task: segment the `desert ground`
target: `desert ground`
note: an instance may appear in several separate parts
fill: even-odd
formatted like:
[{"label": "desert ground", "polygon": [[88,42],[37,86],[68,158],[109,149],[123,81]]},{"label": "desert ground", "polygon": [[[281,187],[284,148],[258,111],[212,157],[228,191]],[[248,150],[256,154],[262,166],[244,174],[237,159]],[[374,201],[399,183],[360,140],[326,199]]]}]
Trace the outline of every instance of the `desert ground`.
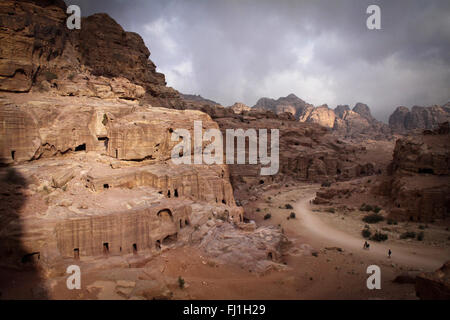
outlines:
[{"label": "desert ground", "polygon": [[[39,286],[44,286],[49,298],[62,299],[108,299],[116,300],[156,298],[161,299],[417,299],[413,284],[392,282],[397,276],[406,274],[413,276],[424,271],[434,271],[450,258],[448,226],[432,224],[427,225],[425,241],[403,240],[393,237],[382,243],[370,241],[370,250],[363,250],[364,239],[360,232],[365,223],[360,220],[364,213],[328,212],[326,207],[310,204],[320,186],[315,184],[304,184],[264,192],[259,199],[249,205],[260,209],[255,218],[257,225],[280,225],[291,242],[286,248],[282,257],[283,268],[262,273],[251,272],[236,265],[224,264],[207,257],[195,246],[174,246],[146,263],[132,268],[114,267],[114,257],[96,258],[96,267],[93,272],[82,273],[82,290],[68,291],[66,285],[67,274],[51,279]],[[369,276],[366,272],[367,267],[374,264],[381,268],[381,290],[368,290],[365,282]],[[25,292],[27,288],[31,291],[36,290],[32,281],[22,276],[11,283],[16,289],[8,290],[8,298]],[[401,230],[409,223],[401,223],[395,227]],[[185,281],[184,287],[180,289],[179,276]],[[284,209],[285,204],[291,204],[294,209]],[[263,219],[268,212],[272,215],[270,219]],[[390,259],[387,254],[389,249],[393,251]],[[293,211],[296,218],[288,218]]]}]

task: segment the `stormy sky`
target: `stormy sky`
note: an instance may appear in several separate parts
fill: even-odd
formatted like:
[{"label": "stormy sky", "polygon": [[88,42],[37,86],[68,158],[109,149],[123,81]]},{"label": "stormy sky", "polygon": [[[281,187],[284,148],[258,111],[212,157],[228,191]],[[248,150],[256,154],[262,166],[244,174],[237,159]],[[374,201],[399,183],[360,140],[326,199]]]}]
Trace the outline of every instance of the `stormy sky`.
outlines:
[{"label": "stormy sky", "polygon": [[[388,0],[384,1],[368,0],[305,1],[297,0],[268,1],[264,0],[95,0],[66,0],[67,4],[79,4],[83,16],[105,11],[127,30],[140,33],[151,52],[151,59],[166,76],[167,84],[184,93],[199,94],[227,106],[238,101],[253,106],[260,97],[278,98],[292,93],[314,105],[327,104],[333,108],[339,104],[354,105],[357,101],[368,104],[377,118],[385,121],[396,106],[444,104],[450,100],[450,1],[426,0]],[[368,30],[366,26],[367,8],[372,3],[381,7],[381,30]]]}]

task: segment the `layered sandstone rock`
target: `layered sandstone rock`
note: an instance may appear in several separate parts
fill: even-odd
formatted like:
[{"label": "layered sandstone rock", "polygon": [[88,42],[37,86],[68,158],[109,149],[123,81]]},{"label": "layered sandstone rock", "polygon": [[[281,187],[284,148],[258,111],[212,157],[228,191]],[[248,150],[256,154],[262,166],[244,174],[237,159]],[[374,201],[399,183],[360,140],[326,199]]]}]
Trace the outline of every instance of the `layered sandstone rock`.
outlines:
[{"label": "layered sandstone rock", "polygon": [[415,106],[410,110],[403,106],[398,107],[390,117],[389,120],[389,125],[394,132],[403,134],[416,129],[435,129],[442,123],[450,121],[450,102],[443,106],[437,106],[423,107]]},{"label": "layered sandstone rock", "polygon": [[262,227],[250,232],[243,232],[238,229],[232,228],[229,224],[213,223],[211,228],[201,242],[200,247],[210,256],[214,258],[218,261],[225,264],[235,263],[249,271],[264,272],[274,269],[282,269],[286,267],[281,264],[281,253],[284,245],[288,243],[280,228],[270,227]]},{"label": "layered sandstone rock", "polygon": [[[228,223],[242,223],[244,209],[236,206],[227,165],[176,165],[171,162],[171,150],[178,141],[171,141],[172,132],[179,128],[189,130],[193,139],[193,124],[196,119],[202,121],[204,129],[219,127],[207,114],[191,110],[181,111],[139,105],[128,101],[26,94],[4,94],[0,106],[0,148],[2,165],[14,164],[13,168],[0,169],[2,188],[2,220],[0,252],[3,264],[22,266],[18,261],[25,260],[23,267],[30,262],[48,270],[57,270],[63,259],[86,259],[104,254],[135,257],[134,260],[151,258],[167,245],[189,243],[189,229],[203,224],[216,212],[222,212]],[[17,187],[21,190],[20,208],[14,206]]]},{"label": "layered sandstone rock", "polygon": [[[316,182],[344,180],[367,175],[371,175],[375,173],[374,165],[370,162],[358,160],[359,156],[365,152],[363,148],[353,146],[333,137],[327,129],[317,124],[298,122],[290,113],[286,113],[277,115],[270,111],[261,111],[253,110],[240,114],[230,113],[217,107],[209,111],[214,119],[218,124],[224,135],[227,129],[241,129],[245,130],[254,129],[267,129],[269,134],[268,141],[270,141],[270,129],[278,129],[280,134],[279,141],[279,170],[277,174],[272,176],[261,176],[261,165],[235,164],[229,165],[231,181],[235,192],[235,198],[246,201],[254,193],[258,193],[258,188],[290,181],[305,181]],[[248,160],[248,147],[245,154]]]},{"label": "layered sandstone rock", "polygon": [[334,128],[336,116],[333,110],[329,109],[327,105],[316,107],[307,107],[300,116],[299,121],[304,122],[316,123],[320,125],[331,129]]},{"label": "layered sandstone rock", "polygon": [[298,119],[307,107],[312,107],[312,105],[307,103],[293,94],[291,94],[286,97],[282,97],[277,100],[272,99],[268,98],[263,98],[259,99],[255,106],[252,107],[257,110],[268,110],[278,114],[287,112],[290,113]]},{"label": "layered sandstone rock", "polygon": [[235,113],[240,114],[244,112],[248,112],[252,109],[246,105],[242,103],[237,102],[232,106],[229,107],[235,112]]},{"label": "layered sandstone rock", "polygon": [[107,98],[142,99],[146,93],[146,100],[153,104],[168,107],[182,105],[178,92],[166,86],[164,74],[156,72],[156,66],[149,58],[150,54],[141,37],[135,33],[127,32],[106,14],[98,14],[82,19],[82,30],[69,30],[66,26],[66,7],[63,1],[3,1],[0,7],[0,19],[2,23],[0,34],[2,45],[0,52],[0,91],[19,92],[28,92],[34,88],[41,91],[51,90],[54,94]]},{"label": "layered sandstone rock", "polygon": [[434,272],[428,273],[423,273],[417,276],[415,284],[416,295],[422,300],[450,300],[450,261],[447,261],[442,267]]}]

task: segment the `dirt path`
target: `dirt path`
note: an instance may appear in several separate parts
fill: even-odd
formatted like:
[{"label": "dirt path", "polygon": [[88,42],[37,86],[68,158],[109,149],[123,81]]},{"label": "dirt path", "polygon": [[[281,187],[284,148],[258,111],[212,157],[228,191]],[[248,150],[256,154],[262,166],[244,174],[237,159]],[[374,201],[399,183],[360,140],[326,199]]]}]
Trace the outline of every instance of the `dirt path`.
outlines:
[{"label": "dirt path", "polygon": [[392,257],[388,260],[394,263],[401,264],[416,268],[420,268],[426,270],[435,270],[441,266],[448,259],[447,254],[440,254],[436,252],[438,250],[424,250],[412,249],[407,247],[394,244],[386,244],[374,242],[370,242],[370,250],[362,250],[364,240],[339,230],[323,222],[311,209],[310,201],[314,198],[314,194],[310,193],[295,203],[294,208],[302,226],[309,233],[309,237],[318,238],[323,242],[325,241],[329,246],[338,246],[343,248],[352,252],[357,252],[370,258],[376,258],[387,259],[387,253],[390,248],[392,251]]}]

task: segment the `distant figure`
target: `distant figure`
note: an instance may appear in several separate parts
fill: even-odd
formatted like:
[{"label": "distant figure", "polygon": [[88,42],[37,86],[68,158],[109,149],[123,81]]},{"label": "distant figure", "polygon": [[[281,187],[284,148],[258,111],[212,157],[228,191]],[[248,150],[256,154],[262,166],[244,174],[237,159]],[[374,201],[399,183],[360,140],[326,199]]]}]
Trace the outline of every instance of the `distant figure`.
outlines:
[{"label": "distant figure", "polygon": [[388,253],[388,257],[391,258],[392,251],[389,249]]},{"label": "distant figure", "polygon": [[366,249],[366,251],[369,247],[369,245],[367,241],[365,241],[363,248],[364,249]]}]

